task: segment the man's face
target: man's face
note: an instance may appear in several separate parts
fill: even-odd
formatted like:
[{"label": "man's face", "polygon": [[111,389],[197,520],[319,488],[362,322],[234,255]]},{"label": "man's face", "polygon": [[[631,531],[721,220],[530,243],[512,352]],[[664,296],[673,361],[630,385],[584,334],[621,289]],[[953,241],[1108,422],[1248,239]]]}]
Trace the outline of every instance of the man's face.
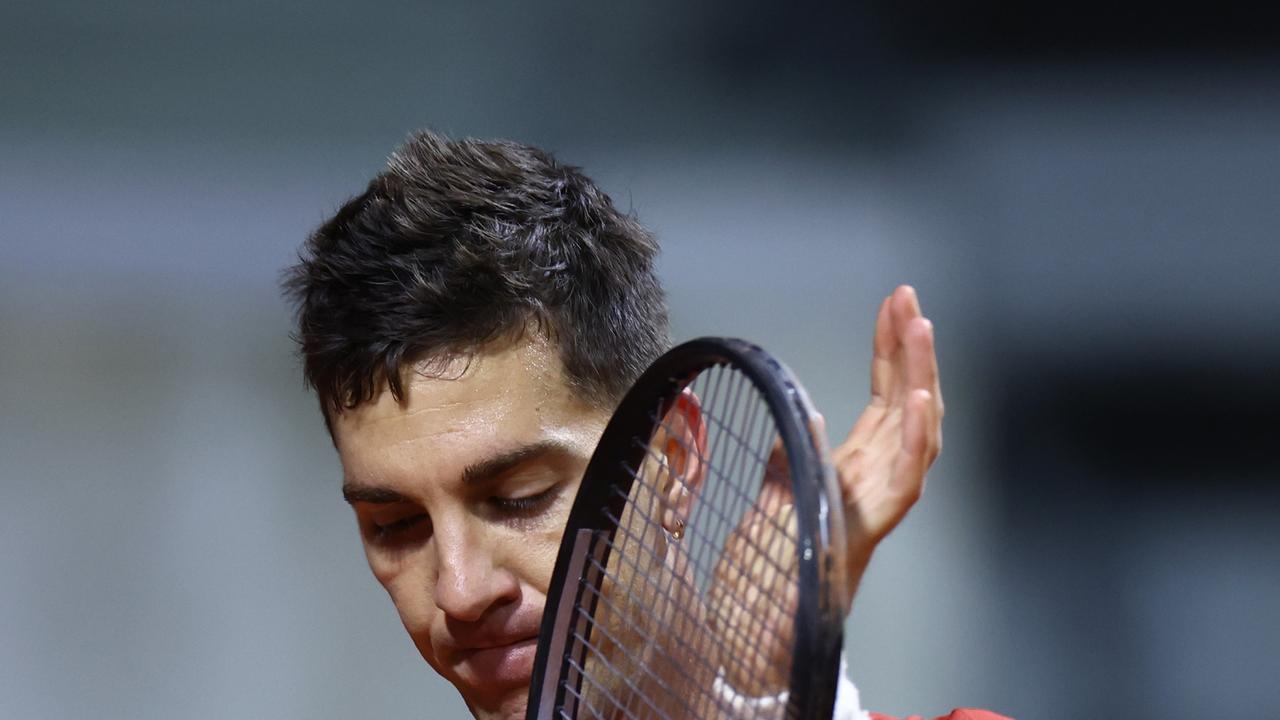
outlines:
[{"label": "man's face", "polygon": [[458,689],[477,717],[519,718],[524,716],[529,681],[545,599],[565,522],[585,467],[609,415],[580,402],[566,385],[555,349],[539,336],[485,351],[430,377],[412,372],[406,379],[407,398],[400,404],[386,390],[370,402],[333,418],[334,436],[344,470],[344,493],[355,510],[369,565],[394,602],[403,623],[425,660]]}]

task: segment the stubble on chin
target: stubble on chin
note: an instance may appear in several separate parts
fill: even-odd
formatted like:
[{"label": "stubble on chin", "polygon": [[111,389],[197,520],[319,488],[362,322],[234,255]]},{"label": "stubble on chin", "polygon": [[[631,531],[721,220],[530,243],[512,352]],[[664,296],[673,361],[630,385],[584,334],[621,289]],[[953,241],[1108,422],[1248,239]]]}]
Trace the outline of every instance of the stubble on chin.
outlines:
[{"label": "stubble on chin", "polygon": [[490,698],[483,708],[467,700],[468,709],[477,720],[523,720],[526,716],[526,712],[528,696],[528,689],[526,685],[518,690],[512,690],[505,693],[507,697],[503,699]]}]

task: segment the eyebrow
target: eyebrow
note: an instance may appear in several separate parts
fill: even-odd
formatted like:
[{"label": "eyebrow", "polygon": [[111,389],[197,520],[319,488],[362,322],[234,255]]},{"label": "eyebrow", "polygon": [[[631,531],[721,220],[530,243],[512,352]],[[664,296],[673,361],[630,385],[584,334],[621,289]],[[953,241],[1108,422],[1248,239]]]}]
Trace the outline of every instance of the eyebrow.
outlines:
[{"label": "eyebrow", "polygon": [[[520,446],[487,459],[471,464],[463,470],[461,477],[462,484],[472,486],[488,482],[521,465],[541,457],[552,455],[566,455],[571,453],[571,448],[562,442],[551,440],[542,440]],[[405,501],[406,497],[400,493],[385,487],[371,486],[350,481],[344,482],[342,490],[344,499],[349,503],[387,504]]]}]

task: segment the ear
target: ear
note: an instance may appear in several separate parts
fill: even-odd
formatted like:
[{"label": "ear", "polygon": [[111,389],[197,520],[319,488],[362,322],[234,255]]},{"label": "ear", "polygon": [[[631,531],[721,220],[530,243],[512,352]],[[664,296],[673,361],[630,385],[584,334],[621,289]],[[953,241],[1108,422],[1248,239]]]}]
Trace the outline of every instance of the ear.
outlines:
[{"label": "ear", "polygon": [[667,481],[662,489],[664,502],[662,521],[663,527],[677,539],[681,537],[691,514],[696,497],[701,488],[705,475],[705,456],[707,448],[707,428],[704,422],[699,400],[693,392],[686,388],[669,408],[663,420],[662,450],[668,470]]}]

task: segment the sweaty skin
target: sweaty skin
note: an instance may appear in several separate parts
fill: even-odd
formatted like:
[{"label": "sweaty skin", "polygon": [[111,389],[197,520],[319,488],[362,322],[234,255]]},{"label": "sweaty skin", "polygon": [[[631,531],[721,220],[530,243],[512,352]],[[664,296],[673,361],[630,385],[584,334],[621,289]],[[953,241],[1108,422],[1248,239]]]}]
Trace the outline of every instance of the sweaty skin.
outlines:
[{"label": "sweaty skin", "polygon": [[[487,347],[463,360],[406,376],[406,397],[400,403],[386,390],[369,402],[335,415],[331,424],[344,472],[344,494],[354,509],[370,567],[395,604],[403,624],[425,660],[458,689],[477,718],[523,719],[538,630],[562,531],[581,477],[611,412],[578,399],[564,378],[556,350],[542,337],[530,332],[521,340]],[[851,600],[875,547],[902,519],[923,492],[925,474],[940,450],[943,408],[930,322],[922,316],[914,290],[903,285],[882,303],[876,325],[870,401],[847,438],[832,451],[845,503],[848,556],[846,597]],[[741,621],[739,613],[753,611],[712,597],[712,615],[727,626]],[[666,572],[678,578],[684,574],[676,554]],[[759,691],[770,692],[776,679],[766,677]],[[739,579],[723,575],[726,587]]]},{"label": "sweaty skin", "polygon": [[[432,374],[408,377],[406,402],[400,403],[386,390],[371,402],[333,418],[334,435],[344,471],[344,490],[355,511],[370,568],[391,597],[407,631],[425,660],[457,689],[478,718],[522,718],[544,603],[564,524],[585,467],[608,418],[608,412],[582,404],[567,389],[553,348],[537,338],[493,347]],[[474,471],[495,460],[504,462],[495,473],[477,478]]]}]

